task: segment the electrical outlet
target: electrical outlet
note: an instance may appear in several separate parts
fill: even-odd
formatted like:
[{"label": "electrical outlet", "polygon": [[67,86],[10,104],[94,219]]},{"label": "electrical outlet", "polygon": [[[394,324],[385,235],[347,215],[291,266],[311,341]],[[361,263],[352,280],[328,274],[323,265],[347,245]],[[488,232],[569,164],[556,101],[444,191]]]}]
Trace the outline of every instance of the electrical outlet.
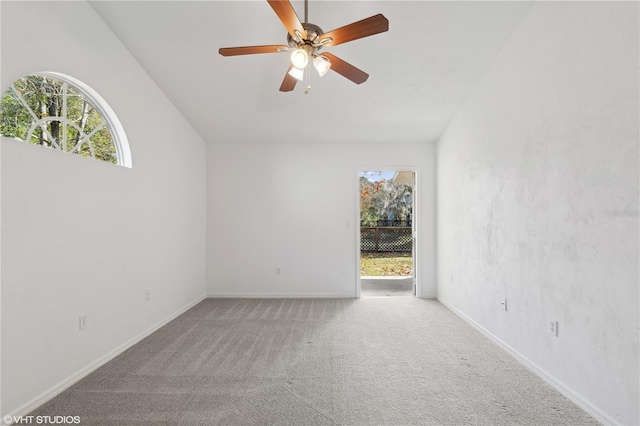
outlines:
[{"label": "electrical outlet", "polygon": [[84,314],[79,316],[79,330],[83,330],[87,328],[87,314]]},{"label": "electrical outlet", "polygon": [[501,310],[506,311],[507,311],[507,302],[506,298],[502,297],[501,296],[500,301]]},{"label": "electrical outlet", "polygon": [[281,271],[280,267],[276,267],[276,275],[281,275]]},{"label": "electrical outlet", "polygon": [[145,290],[145,301],[149,301],[150,299],[150,290]]},{"label": "electrical outlet", "polygon": [[558,335],[558,321],[551,321],[550,324],[550,329],[551,333],[557,337]]}]

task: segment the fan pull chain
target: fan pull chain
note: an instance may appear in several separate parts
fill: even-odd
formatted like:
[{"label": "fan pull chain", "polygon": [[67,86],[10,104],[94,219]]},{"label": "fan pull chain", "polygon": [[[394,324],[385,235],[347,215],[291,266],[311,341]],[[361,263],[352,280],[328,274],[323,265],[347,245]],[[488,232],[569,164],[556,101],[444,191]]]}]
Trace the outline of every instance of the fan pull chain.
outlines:
[{"label": "fan pull chain", "polygon": [[307,86],[305,92],[304,90],[304,94],[308,94],[311,89],[311,85],[310,81],[311,79],[311,75],[310,66],[308,66],[305,70],[305,71],[307,75]]}]

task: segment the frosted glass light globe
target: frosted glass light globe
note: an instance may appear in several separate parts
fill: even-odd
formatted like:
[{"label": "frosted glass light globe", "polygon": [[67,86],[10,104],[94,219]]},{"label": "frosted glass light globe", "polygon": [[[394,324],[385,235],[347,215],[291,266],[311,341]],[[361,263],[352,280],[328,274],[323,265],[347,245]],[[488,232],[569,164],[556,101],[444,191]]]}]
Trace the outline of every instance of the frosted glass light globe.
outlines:
[{"label": "frosted glass light globe", "polygon": [[294,67],[299,68],[301,69],[306,67],[309,61],[308,53],[303,49],[297,49],[292,52],[291,57],[291,63],[292,63]]}]

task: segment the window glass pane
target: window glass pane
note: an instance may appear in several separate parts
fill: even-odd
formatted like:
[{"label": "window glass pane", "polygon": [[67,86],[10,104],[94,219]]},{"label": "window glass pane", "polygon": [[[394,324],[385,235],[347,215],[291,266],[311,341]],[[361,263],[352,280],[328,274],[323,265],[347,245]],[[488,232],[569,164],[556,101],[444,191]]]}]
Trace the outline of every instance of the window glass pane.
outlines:
[{"label": "window glass pane", "polygon": [[0,106],[0,134],[4,136],[104,161],[115,164],[119,164],[116,146],[112,133],[95,105],[77,88],[68,82],[44,75],[31,75],[16,81],[3,95]]}]

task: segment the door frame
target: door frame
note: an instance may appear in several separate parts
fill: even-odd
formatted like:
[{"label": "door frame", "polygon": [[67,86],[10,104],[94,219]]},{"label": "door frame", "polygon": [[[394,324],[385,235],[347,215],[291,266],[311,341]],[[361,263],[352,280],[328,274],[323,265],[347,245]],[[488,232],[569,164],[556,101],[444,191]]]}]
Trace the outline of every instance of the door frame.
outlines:
[{"label": "door frame", "polygon": [[365,167],[357,167],[355,174],[355,196],[356,212],[354,224],[355,235],[356,265],[356,298],[361,298],[360,257],[361,253],[360,248],[361,241],[360,228],[360,189],[359,176],[361,172],[372,171],[381,171],[400,172],[404,171],[413,172],[413,177],[414,181],[413,185],[412,202],[412,226],[413,248],[412,252],[413,262],[413,271],[414,297],[420,297],[421,293],[421,284],[419,279],[420,273],[420,266],[418,261],[419,245],[420,211],[419,207],[420,193],[420,168],[416,166],[410,166],[402,167],[394,166],[390,167],[370,166]]}]

